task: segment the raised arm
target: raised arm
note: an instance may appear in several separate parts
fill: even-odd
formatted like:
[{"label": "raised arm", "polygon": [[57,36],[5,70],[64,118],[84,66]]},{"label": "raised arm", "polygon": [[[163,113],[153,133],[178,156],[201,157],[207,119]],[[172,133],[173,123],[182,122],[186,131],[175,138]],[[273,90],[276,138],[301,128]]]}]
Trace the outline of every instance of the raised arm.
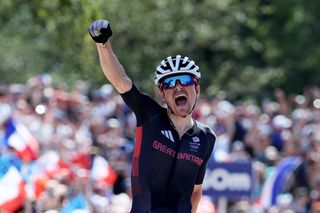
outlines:
[{"label": "raised arm", "polygon": [[90,25],[88,29],[89,33],[93,39],[97,44],[97,48],[99,56],[100,62],[101,67],[105,76],[119,93],[124,93],[130,90],[132,86],[132,82],[130,78],[126,75],[125,71],[120,63],[117,58],[112,49],[111,43],[108,40],[112,34],[110,26],[107,20],[97,20]]}]

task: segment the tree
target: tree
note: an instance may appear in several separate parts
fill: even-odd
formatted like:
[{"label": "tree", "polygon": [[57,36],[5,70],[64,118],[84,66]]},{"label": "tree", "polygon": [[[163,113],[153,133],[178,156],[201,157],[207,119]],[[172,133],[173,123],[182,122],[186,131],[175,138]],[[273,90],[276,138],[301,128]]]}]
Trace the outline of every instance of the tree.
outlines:
[{"label": "tree", "polygon": [[301,92],[304,86],[310,84],[319,85],[320,77],[317,73],[320,65],[319,56],[319,39],[318,11],[320,4],[316,1],[311,2],[259,0],[250,1],[214,0],[203,0],[175,1],[171,0],[155,1],[140,0],[124,1],[110,0],[106,1],[72,0],[33,0],[28,1],[14,0],[3,2],[0,11],[0,55],[2,59],[0,70],[1,82],[24,82],[31,76],[43,72],[51,74],[56,80],[70,85],[77,80],[91,80],[95,86],[99,86],[106,81],[101,71],[95,47],[86,29],[93,20],[106,17],[110,22],[115,35],[111,39],[116,53],[128,73],[142,89],[151,92],[154,87],[152,82],[154,69],[161,60],[169,55],[185,54],[197,61],[203,74],[202,83],[203,95],[214,95],[220,90],[227,91],[230,98],[240,98],[249,95],[268,95],[274,88],[281,87],[288,92]]}]

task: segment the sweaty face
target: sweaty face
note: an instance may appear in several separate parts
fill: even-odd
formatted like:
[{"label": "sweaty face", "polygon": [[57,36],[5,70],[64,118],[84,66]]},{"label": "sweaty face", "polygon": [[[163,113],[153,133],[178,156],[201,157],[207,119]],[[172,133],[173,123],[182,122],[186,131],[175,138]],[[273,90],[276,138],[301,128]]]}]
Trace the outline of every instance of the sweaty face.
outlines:
[{"label": "sweaty face", "polygon": [[189,78],[183,75],[181,79],[180,76],[169,77],[163,80],[162,84],[160,86],[162,96],[164,100],[175,115],[184,117],[190,114],[192,110],[196,100],[199,94],[200,88],[197,82],[193,77],[189,76]]}]

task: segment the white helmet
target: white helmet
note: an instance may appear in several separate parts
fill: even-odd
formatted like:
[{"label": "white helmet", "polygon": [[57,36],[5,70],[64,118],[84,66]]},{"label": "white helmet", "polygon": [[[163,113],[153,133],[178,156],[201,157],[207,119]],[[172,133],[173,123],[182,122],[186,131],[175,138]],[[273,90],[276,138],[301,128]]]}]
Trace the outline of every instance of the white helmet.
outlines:
[{"label": "white helmet", "polygon": [[166,76],[176,74],[184,74],[182,73],[192,74],[196,79],[200,79],[201,75],[199,68],[195,63],[194,61],[185,56],[178,55],[173,57],[171,56],[168,57],[160,63],[156,69],[155,75],[155,79],[154,81],[156,85],[159,85],[161,79]]}]

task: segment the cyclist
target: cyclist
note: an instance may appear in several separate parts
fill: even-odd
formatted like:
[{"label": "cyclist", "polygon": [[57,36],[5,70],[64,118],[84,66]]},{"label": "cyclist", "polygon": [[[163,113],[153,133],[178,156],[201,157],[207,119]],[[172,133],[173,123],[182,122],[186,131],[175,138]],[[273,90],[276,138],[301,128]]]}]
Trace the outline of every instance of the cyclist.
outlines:
[{"label": "cyclist", "polygon": [[160,63],[155,72],[155,83],[159,89],[160,94],[167,107],[160,106],[157,102],[147,95],[140,92],[136,86],[128,76],[112,50],[111,44],[108,40],[112,33],[108,20],[97,20],[90,25],[88,29],[90,35],[96,43],[101,67],[106,77],[114,87],[121,95],[126,104],[133,110],[137,120],[135,148],[132,161],[131,183],[132,191],[132,213],[190,213],[195,213],[202,194],[202,184],[206,169],[207,162],[211,155],[216,138],[211,129],[191,117],[200,93],[199,80],[201,76],[198,66],[189,57],[178,55],[173,57],[169,56]]}]

